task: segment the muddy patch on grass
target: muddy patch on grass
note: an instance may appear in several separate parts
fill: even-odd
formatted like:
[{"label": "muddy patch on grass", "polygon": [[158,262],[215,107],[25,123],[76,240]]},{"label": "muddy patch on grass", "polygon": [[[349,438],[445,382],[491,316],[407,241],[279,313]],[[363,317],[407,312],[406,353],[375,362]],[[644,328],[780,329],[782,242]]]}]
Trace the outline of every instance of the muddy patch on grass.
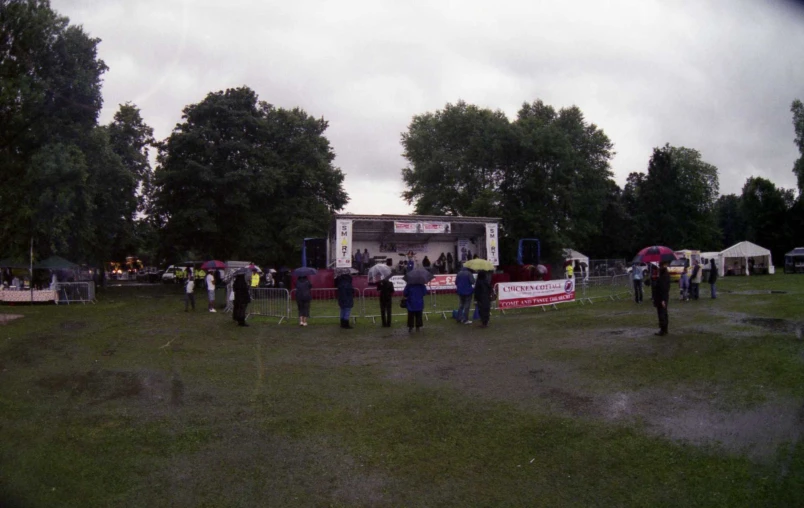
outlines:
[{"label": "muddy patch on grass", "polygon": [[[390,499],[399,498],[402,488],[395,479],[385,476],[360,458],[349,453],[335,439],[324,436],[310,439],[293,439],[264,432],[248,424],[235,424],[222,431],[215,440],[199,450],[175,456],[163,467],[153,471],[138,491],[129,493],[129,497],[136,504],[190,506],[210,504],[233,504],[247,506],[383,506],[388,504]],[[223,470],[238,474],[222,475],[216,473]]]},{"label": "muddy patch on grass", "polygon": [[15,314],[0,314],[0,324],[4,325],[15,320],[25,317],[23,315]]},{"label": "muddy patch on grass", "polygon": [[132,399],[152,403],[164,402],[176,406],[182,405],[184,398],[184,385],[179,375],[158,371],[123,371],[99,370],[82,373],[60,374],[43,377],[36,382],[39,387],[54,393],[61,392],[66,392],[73,398],[86,401],[87,405],[96,405],[120,399]]},{"label": "muddy patch on grass", "polygon": [[795,322],[788,320],[776,318],[769,318],[749,317],[747,318],[742,318],[739,322],[746,324],[763,328],[776,333],[795,333],[801,339],[802,329],[804,324]]},{"label": "muddy patch on grass", "polygon": [[654,389],[633,392],[618,392],[599,398],[597,403],[605,420],[624,423],[641,423],[648,433],[701,446],[718,446],[731,453],[744,453],[754,460],[763,461],[773,459],[780,445],[796,442],[803,437],[804,414],[799,402],[792,399],[780,399],[748,409],[738,410],[718,409],[716,400],[712,400],[712,396],[692,390],[681,390],[670,392]]},{"label": "muddy patch on grass", "polygon": [[87,327],[87,323],[82,321],[63,321],[61,325],[62,330],[68,331],[72,331],[81,330]]}]

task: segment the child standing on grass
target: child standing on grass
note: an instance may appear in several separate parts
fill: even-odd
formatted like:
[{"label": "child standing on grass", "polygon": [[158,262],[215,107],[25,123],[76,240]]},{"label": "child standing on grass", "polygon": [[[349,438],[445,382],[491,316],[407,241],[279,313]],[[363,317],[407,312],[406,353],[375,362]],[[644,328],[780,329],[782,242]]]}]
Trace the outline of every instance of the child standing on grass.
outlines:
[{"label": "child standing on grass", "polygon": [[185,286],[185,312],[188,312],[189,307],[191,306],[193,311],[195,311],[194,285],[194,277],[191,271],[189,269],[187,279]]}]

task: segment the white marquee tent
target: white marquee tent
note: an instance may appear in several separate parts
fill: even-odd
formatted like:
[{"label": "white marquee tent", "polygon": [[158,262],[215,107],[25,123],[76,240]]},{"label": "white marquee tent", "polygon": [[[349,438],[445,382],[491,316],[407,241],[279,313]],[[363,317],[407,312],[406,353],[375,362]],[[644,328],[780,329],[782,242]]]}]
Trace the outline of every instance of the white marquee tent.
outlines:
[{"label": "white marquee tent", "polygon": [[719,275],[722,276],[729,271],[737,275],[747,275],[747,268],[749,265],[749,260],[753,259],[755,269],[762,268],[767,269],[767,273],[774,274],[774,267],[772,266],[771,253],[768,249],[747,241],[743,241],[728,248],[717,254],[716,262],[718,266]]},{"label": "white marquee tent", "polygon": [[584,255],[579,252],[569,248],[562,249],[563,257],[565,261],[569,261],[582,263],[581,268],[582,273],[584,278],[588,278],[590,262],[589,257]]}]

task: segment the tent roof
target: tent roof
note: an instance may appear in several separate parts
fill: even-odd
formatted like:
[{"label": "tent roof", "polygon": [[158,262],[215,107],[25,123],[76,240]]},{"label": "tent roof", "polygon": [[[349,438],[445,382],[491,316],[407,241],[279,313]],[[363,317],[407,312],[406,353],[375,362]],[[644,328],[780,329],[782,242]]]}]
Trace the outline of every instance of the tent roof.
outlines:
[{"label": "tent roof", "polygon": [[804,247],[798,247],[786,253],[785,256],[804,256]]},{"label": "tent roof", "polygon": [[78,265],[58,256],[52,256],[33,266],[36,269],[49,269],[51,270],[68,269],[74,270],[80,268]]},{"label": "tent roof", "polygon": [[717,258],[720,254],[720,252],[716,251],[712,251],[708,252],[702,252],[701,254],[701,258],[711,259],[712,258]]},{"label": "tent roof", "polygon": [[589,257],[579,252],[569,248],[564,248],[566,249],[562,249],[562,254],[565,259],[580,260],[585,260],[588,264]]},{"label": "tent roof", "polygon": [[722,251],[720,254],[723,258],[737,257],[770,256],[771,252],[767,249],[747,241],[743,241],[728,248]]}]

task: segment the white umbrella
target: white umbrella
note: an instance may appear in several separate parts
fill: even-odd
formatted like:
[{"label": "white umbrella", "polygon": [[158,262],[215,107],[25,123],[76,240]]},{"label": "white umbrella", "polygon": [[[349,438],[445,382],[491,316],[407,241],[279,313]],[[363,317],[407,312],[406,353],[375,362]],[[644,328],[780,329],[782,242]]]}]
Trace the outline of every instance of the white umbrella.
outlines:
[{"label": "white umbrella", "polygon": [[371,267],[368,271],[369,282],[377,282],[385,279],[391,276],[392,272],[391,268],[385,264],[376,264]]}]

